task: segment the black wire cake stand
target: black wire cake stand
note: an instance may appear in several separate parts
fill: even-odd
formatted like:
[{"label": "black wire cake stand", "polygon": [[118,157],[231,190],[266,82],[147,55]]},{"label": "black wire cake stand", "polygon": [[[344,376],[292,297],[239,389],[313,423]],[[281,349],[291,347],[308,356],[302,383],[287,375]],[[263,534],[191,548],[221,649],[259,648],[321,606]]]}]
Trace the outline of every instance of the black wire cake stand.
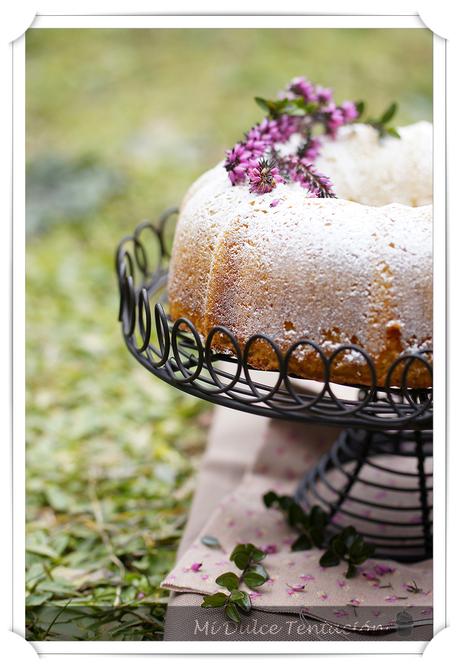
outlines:
[{"label": "black wire cake stand", "polygon": [[[412,389],[406,385],[411,365],[422,365],[432,377],[432,350],[424,350],[401,355],[389,368],[384,386],[376,386],[376,372],[372,359],[366,351],[354,344],[339,346],[327,355],[315,342],[303,339],[295,343],[283,354],[274,340],[262,333],[253,336],[241,347],[229,329],[223,326],[214,327],[204,340],[189,319],[182,318],[172,321],[167,314],[167,285],[170,243],[177,209],[171,208],[161,216],[157,225],[147,221],[138,225],[133,234],[121,240],[116,253],[116,268],[120,297],[119,317],[125,342],[132,355],[152,374],[182,391],[219,405],[267,417],[307,423],[315,423],[344,428],[334,445],[304,477],[296,492],[297,500],[306,507],[319,503],[329,515],[328,533],[332,536],[346,526],[353,525],[376,549],[375,556],[413,562],[432,557],[432,426],[433,398],[431,389]],[[338,355],[352,351],[368,365],[371,381],[369,386],[339,386],[331,381],[334,360]],[[310,346],[316,350],[323,364],[323,382],[311,382],[296,378],[289,370],[289,358],[299,346]],[[251,348],[256,340],[262,340],[271,347],[279,363],[276,372],[257,371],[249,363]],[[228,353],[217,352],[212,344],[216,336],[223,336],[229,343]]]}]

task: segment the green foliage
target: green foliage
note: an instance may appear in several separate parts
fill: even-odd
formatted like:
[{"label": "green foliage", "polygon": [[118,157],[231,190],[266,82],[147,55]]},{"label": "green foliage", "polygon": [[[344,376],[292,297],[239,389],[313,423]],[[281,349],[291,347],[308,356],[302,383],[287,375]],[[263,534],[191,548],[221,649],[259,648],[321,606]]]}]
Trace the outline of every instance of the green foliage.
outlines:
[{"label": "green foliage", "polygon": [[[285,495],[280,496],[273,491],[269,491],[262,497],[267,508],[275,507],[283,512],[289,525],[298,531],[299,535],[292,545],[290,550],[295,551],[309,550],[313,547],[321,548],[325,540],[325,531],[328,521],[328,515],[318,506],[313,506],[308,514],[292,497]],[[356,566],[361,564],[373,555],[375,548],[366,542],[353,526],[345,527],[338,535],[331,538],[326,550],[320,559],[320,565],[324,567],[338,566],[342,560],[346,561],[348,568],[345,577],[350,578],[356,574]]]},{"label": "green foliage", "polygon": [[258,562],[264,559],[267,554],[249,542],[248,544],[238,544],[231,553],[230,558],[240,570],[244,570],[253,562]]},{"label": "green foliage", "polygon": [[393,102],[377,119],[370,118],[365,122],[374,127],[379,133],[379,137],[382,138],[386,136],[391,136],[400,139],[400,136],[396,128],[389,126],[389,122],[393,119],[396,114],[398,107],[397,103]]},{"label": "green foliage", "polygon": [[230,558],[241,571],[242,569],[241,579],[249,588],[254,589],[263,585],[269,578],[267,571],[259,562],[266,558],[266,553],[261,550],[251,543],[245,544],[238,544],[231,553]]},{"label": "green foliage", "polygon": [[337,535],[331,538],[327,549],[320,559],[320,565],[326,567],[337,566],[343,559],[348,565],[346,575],[347,579],[353,577],[356,573],[356,566],[361,565],[374,554],[375,549],[373,545],[366,543],[361,535],[359,535],[354,527],[350,526],[345,528]]},{"label": "green foliage", "polygon": [[285,98],[274,100],[270,100],[259,97],[254,97],[255,101],[257,104],[269,117],[274,119],[283,114],[296,115],[314,114],[319,109],[319,105],[317,103],[307,102],[301,98],[289,99]]},{"label": "green foliage", "polygon": [[299,532],[299,536],[290,548],[294,551],[310,550],[313,546],[322,547],[324,540],[324,533],[328,519],[326,514],[322,508],[318,506],[313,506],[309,512],[304,511],[302,507],[292,497],[285,495],[278,495],[273,491],[269,491],[264,495],[263,500],[266,507],[269,508],[273,507],[279,509],[285,516],[288,524]]},{"label": "green foliage", "polygon": [[239,583],[239,578],[235,573],[231,572],[227,572],[219,576],[215,580],[217,584],[223,586],[231,592],[234,590],[238,589]]},{"label": "green foliage", "polygon": [[263,585],[269,578],[267,571],[259,562],[266,558],[266,553],[250,543],[236,545],[230,556],[230,560],[234,562],[238,569],[242,571],[239,576],[233,572],[226,572],[218,576],[214,582],[228,590],[229,594],[221,592],[204,596],[201,606],[205,608],[224,607],[225,615],[232,621],[239,624],[241,620],[238,608],[245,613],[249,613],[251,609],[251,600],[247,592],[239,589],[241,582],[251,589],[255,589]]},{"label": "green foliage", "polygon": [[242,577],[243,581],[249,588],[254,589],[259,587],[263,585],[267,580],[269,576],[267,572],[263,566],[257,565],[250,568],[245,569]]},{"label": "green foliage", "polygon": [[203,601],[201,607],[205,608],[209,608],[222,607],[227,603],[228,599],[228,595],[222,592],[218,592],[211,595],[207,595],[203,597]]}]

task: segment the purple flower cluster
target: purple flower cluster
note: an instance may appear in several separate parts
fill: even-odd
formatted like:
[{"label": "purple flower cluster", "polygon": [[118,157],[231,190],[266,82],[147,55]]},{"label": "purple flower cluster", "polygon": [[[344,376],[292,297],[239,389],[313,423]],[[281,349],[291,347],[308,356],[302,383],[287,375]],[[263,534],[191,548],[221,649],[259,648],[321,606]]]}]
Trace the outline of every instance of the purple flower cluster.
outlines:
[{"label": "purple flower cluster", "polygon": [[350,101],[345,101],[341,105],[337,105],[333,100],[333,89],[316,86],[303,77],[297,77],[290,82],[286,91],[281,91],[280,96],[286,95],[290,100],[300,96],[306,103],[316,103],[317,108],[313,113],[318,119],[323,121],[326,133],[334,138],[336,137],[337,131],[340,127],[357,119],[359,115],[355,104]]},{"label": "purple flower cluster", "polygon": [[318,171],[310,161],[306,157],[290,156],[283,161],[283,173],[287,173],[289,179],[293,182],[297,182],[308,191],[311,197],[318,198],[331,198],[335,197],[333,190],[333,185],[330,178]]},{"label": "purple flower cluster", "polygon": [[326,133],[334,138],[336,137],[338,129],[344,125],[353,122],[359,115],[355,104],[350,101],[344,101],[341,106],[337,106],[332,102],[330,103],[322,110],[325,117],[325,121]]},{"label": "purple flower cluster", "polygon": [[299,117],[283,115],[273,120],[266,118],[259,124],[253,127],[245,136],[245,141],[237,144],[226,153],[225,167],[232,185],[243,183],[249,175],[249,170],[254,168],[255,163],[277,143],[286,143],[299,128]]},{"label": "purple flower cluster", "polygon": [[[225,168],[233,186],[249,182],[250,191],[259,194],[271,192],[279,182],[290,181],[298,182],[314,197],[334,197],[330,180],[315,170],[313,163],[318,156],[321,148],[321,139],[317,136],[312,136],[313,129],[319,124],[322,129],[322,133],[335,138],[340,127],[355,120],[359,115],[355,103],[346,100],[339,106],[334,103],[331,89],[315,85],[303,77],[297,77],[290,82],[285,90],[280,93],[278,102],[270,102],[270,115],[246,133],[243,141],[238,143],[226,153]],[[279,145],[286,144],[295,133],[303,140],[295,154],[282,158],[278,150]]]},{"label": "purple flower cluster", "polygon": [[246,176],[249,165],[249,161],[251,158],[251,151],[246,148],[245,144],[238,143],[226,153],[226,158],[225,167],[232,185],[242,183],[246,180]]},{"label": "purple flower cluster", "polygon": [[303,145],[301,145],[297,152],[298,156],[306,159],[310,162],[313,162],[318,156],[320,152],[321,146],[321,140],[317,137],[309,137]]},{"label": "purple flower cluster", "polygon": [[249,174],[250,192],[260,194],[264,194],[270,192],[275,188],[277,183],[284,181],[274,161],[269,162],[263,158],[258,161],[254,162],[250,165]]}]

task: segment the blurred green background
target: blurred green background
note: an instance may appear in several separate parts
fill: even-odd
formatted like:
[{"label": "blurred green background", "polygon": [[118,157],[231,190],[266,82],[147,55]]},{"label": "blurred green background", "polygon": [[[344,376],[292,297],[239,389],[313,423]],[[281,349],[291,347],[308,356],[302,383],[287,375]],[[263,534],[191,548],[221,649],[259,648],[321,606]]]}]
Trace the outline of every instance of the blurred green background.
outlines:
[{"label": "blurred green background", "polygon": [[143,218],[154,218],[165,208],[179,202],[186,188],[199,174],[223,158],[224,151],[261,117],[253,96],[273,97],[293,76],[300,75],[335,89],[336,101],[365,99],[369,114],[379,114],[393,99],[399,103],[398,125],[432,117],[432,36],[428,30],[251,30],[115,30],[30,29],[26,38],[27,228],[27,616],[29,639],[58,639],[64,612],[86,606],[74,637],[84,639],[160,639],[167,595],[158,585],[173,563],[193,488],[193,478],[204,444],[210,408],[162,384],[136,364],[124,347],[116,319],[117,294],[112,261],[116,243]]}]

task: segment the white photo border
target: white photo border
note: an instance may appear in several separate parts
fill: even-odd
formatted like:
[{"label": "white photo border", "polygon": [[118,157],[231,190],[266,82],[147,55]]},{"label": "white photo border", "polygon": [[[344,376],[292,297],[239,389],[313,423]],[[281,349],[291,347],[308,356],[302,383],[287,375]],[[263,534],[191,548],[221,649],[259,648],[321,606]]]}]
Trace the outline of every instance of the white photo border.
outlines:
[{"label": "white photo border", "polygon": [[[434,189],[434,263],[435,379],[436,400],[434,412],[434,512],[434,634],[446,627],[446,451],[446,310],[445,306],[446,284],[446,238],[445,227],[446,205],[446,105],[446,41],[433,33]],[[13,95],[14,115],[13,138],[13,363],[13,505],[14,509],[13,631],[25,637],[24,597],[25,535],[25,431],[24,427],[25,393],[25,154],[25,38],[23,34],[13,45]],[[253,16],[131,15],[77,16],[37,15],[31,29],[52,28],[276,28],[427,28],[416,14],[384,16],[320,15],[287,15]],[[248,642],[222,642],[218,645],[204,641],[192,642],[125,642],[117,641],[99,642],[84,641],[74,642],[44,641],[31,643],[40,654],[73,653],[118,654],[207,654],[241,652],[249,654],[271,653],[362,654],[420,654],[426,648],[427,642],[360,641],[316,643],[302,642]]]}]

